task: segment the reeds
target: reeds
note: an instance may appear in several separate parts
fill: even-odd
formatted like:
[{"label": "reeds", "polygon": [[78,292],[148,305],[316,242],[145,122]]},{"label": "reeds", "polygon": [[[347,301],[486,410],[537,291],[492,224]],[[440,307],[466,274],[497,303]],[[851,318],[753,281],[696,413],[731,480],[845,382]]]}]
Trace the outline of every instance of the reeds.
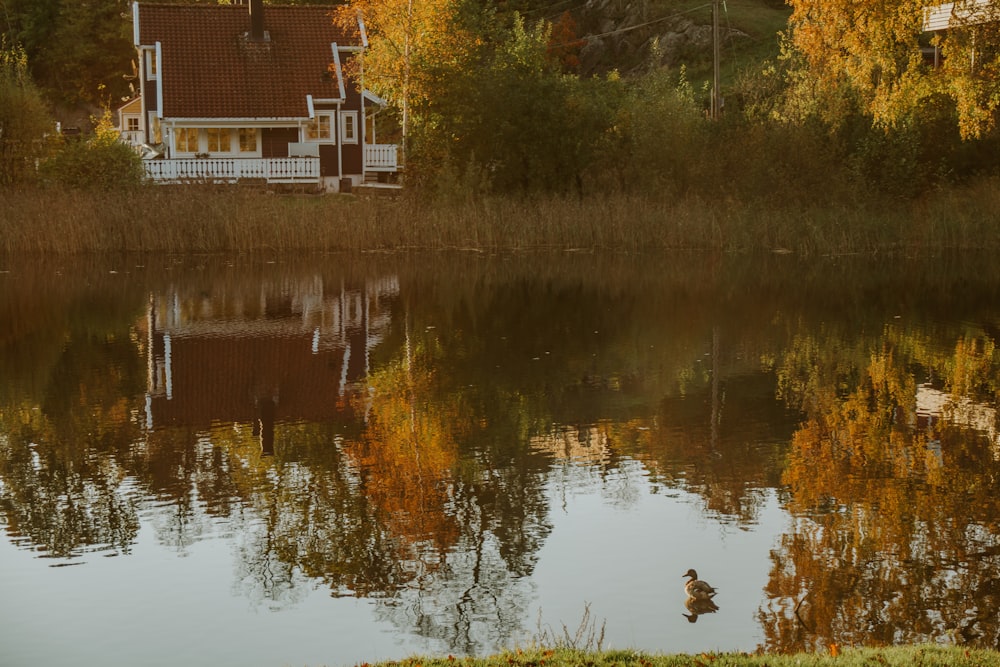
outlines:
[{"label": "reeds", "polygon": [[524,198],[510,197],[473,198],[434,204],[406,194],[396,199],[333,195],[319,196],[283,195],[239,188],[149,187],[114,193],[62,190],[0,191],[0,254],[257,252],[367,250],[460,249],[485,252],[551,249],[633,252],[661,249],[691,249],[724,252],[790,252],[806,255],[894,252],[927,253],[949,250],[1000,248],[1000,180],[987,178],[970,186],[933,191],[913,201],[884,200],[855,204],[782,204],[774,195],[762,201],[690,196],[677,199],[646,195],[613,194],[606,196]]}]

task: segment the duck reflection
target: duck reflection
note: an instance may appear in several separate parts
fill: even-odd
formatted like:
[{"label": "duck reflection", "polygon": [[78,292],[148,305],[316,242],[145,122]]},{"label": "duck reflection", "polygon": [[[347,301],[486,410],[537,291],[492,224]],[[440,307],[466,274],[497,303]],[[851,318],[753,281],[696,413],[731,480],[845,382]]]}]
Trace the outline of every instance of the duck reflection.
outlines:
[{"label": "duck reflection", "polygon": [[709,598],[704,599],[692,597],[688,597],[685,602],[685,607],[691,613],[683,614],[687,619],[689,623],[693,623],[697,622],[699,616],[703,614],[716,613],[719,609],[718,605],[711,599]]}]

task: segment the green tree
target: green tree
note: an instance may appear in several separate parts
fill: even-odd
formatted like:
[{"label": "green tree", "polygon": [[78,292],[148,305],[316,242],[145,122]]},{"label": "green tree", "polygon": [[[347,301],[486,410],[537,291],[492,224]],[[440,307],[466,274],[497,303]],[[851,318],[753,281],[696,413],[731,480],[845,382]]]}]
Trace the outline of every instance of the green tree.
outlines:
[{"label": "green tree", "polygon": [[420,108],[420,124],[414,128],[413,171],[430,180],[449,181],[449,175],[464,174],[460,185],[484,187],[499,191],[561,191],[582,187],[616,109],[623,87],[617,78],[582,80],[576,75],[564,74],[561,54],[551,51],[551,24],[543,20],[529,23],[518,14],[503,15],[474,3],[462,3],[453,16],[458,31],[469,36],[458,58],[429,64],[434,89]]},{"label": "green tree", "polygon": [[73,107],[80,104],[105,105],[128,94],[128,81],[122,77],[131,71],[135,53],[131,43],[131,3],[127,0],[96,0],[84,3],[67,0],[5,0],[4,6],[6,23],[3,28],[8,39],[24,46],[33,77],[49,101]]},{"label": "green tree", "polygon": [[28,71],[26,54],[21,47],[8,47],[5,43],[0,46],[0,185],[11,185],[33,177],[36,163],[45,153],[45,134],[54,127],[40,93],[34,84]]}]

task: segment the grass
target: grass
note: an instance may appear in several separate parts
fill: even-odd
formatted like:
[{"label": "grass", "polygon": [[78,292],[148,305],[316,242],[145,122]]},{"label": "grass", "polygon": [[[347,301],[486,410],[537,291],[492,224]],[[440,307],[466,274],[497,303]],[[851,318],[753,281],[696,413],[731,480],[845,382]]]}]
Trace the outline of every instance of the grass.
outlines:
[{"label": "grass", "polygon": [[539,648],[514,651],[483,658],[426,658],[416,657],[401,661],[379,663],[368,667],[405,667],[550,667],[577,666],[600,667],[821,667],[829,666],[846,667],[906,666],[979,667],[1000,666],[1000,653],[993,651],[928,645],[909,647],[830,649],[827,653],[782,655],[771,655],[724,653],[680,654],[672,655],[648,654],[631,651],[587,651],[570,648]]},{"label": "grass", "polygon": [[911,646],[844,648],[832,644],[822,653],[767,654],[762,652],[748,653],[653,654],[627,650],[603,650],[604,626],[592,617],[588,605],[578,626],[574,630],[562,624],[560,630],[539,624],[539,632],[529,646],[487,657],[412,657],[402,661],[389,661],[363,667],[657,667],[889,667],[893,666],[1000,667],[1000,651],[928,644]]},{"label": "grass", "polygon": [[710,200],[695,196],[677,199],[632,195],[526,198],[503,197],[468,199],[433,205],[414,199],[368,199],[342,195],[312,196],[276,195],[256,190],[155,187],[114,194],[67,190],[3,191],[0,195],[0,254],[161,253],[406,250],[411,249],[458,249],[485,252],[547,250],[606,250],[626,252],[667,249],[694,249],[729,253],[774,252],[820,255],[897,252],[925,254],[948,250],[1000,250],[1000,227],[990,222],[1000,219],[1000,179],[989,177],[969,186],[933,191],[914,201],[886,201],[859,205],[783,204],[772,199],[748,202],[730,199]]},{"label": "grass", "polygon": [[[779,54],[778,33],[786,29],[791,10],[782,2],[769,2],[761,0],[728,0],[719,4],[723,12],[720,18],[720,26],[725,36],[730,28],[743,33],[745,37],[725,39],[720,46],[720,73],[724,90],[730,88],[738,74],[746,67],[756,65]],[[712,21],[711,3],[704,0],[687,0],[682,3],[673,2],[654,6],[650,11],[650,17],[667,16],[683,12],[685,16],[703,25],[710,25]],[[712,81],[712,51],[708,49],[698,57],[685,59],[688,77],[697,90]]]}]

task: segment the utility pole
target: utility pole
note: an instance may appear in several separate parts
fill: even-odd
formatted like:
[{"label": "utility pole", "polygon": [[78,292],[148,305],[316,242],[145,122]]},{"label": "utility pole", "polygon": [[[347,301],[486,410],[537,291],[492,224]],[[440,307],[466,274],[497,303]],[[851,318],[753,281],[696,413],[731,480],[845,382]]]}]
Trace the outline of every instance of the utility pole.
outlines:
[{"label": "utility pole", "polygon": [[720,0],[713,0],[712,9],[713,64],[713,83],[711,95],[711,106],[710,115],[713,120],[717,120],[720,116],[721,108],[720,77],[720,36],[719,32],[720,12]]}]

